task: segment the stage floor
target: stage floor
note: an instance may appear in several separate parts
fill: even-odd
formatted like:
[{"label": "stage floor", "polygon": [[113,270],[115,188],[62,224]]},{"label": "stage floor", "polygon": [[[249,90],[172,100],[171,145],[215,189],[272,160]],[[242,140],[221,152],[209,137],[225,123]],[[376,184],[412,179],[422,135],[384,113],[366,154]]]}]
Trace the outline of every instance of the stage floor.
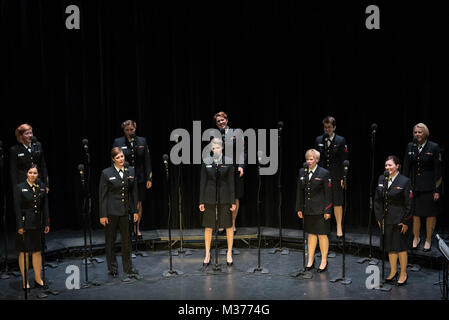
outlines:
[{"label": "stage floor", "polygon": [[[139,270],[142,280],[133,279],[129,282],[122,282],[123,276],[120,257],[118,257],[120,273],[116,279],[108,275],[106,262],[89,264],[89,280],[97,282],[101,285],[79,290],[67,290],[66,285],[66,267],[71,266],[79,267],[81,284],[85,281],[84,268],[81,258],[66,258],[55,268],[46,267],[47,277],[51,281],[50,288],[59,291],[58,295],[49,295],[44,298],[38,298],[39,289],[32,289],[28,299],[65,300],[105,300],[114,299],[135,300],[146,299],[157,300],[161,299],[168,300],[293,300],[312,299],[335,300],[441,300],[440,285],[434,285],[442,275],[441,271],[423,267],[419,272],[408,271],[409,278],[407,284],[401,287],[393,286],[391,292],[384,292],[367,288],[365,283],[369,274],[365,273],[368,264],[357,264],[358,256],[346,255],[346,275],[353,280],[350,285],[328,282],[333,278],[341,275],[342,254],[337,253],[335,258],[329,258],[329,271],[321,274],[314,271],[312,280],[300,280],[289,275],[302,267],[302,250],[290,249],[289,255],[270,254],[268,249],[261,249],[261,265],[269,270],[269,274],[249,274],[246,270],[257,266],[257,249],[239,248],[240,254],[233,257],[235,264],[231,267],[226,266],[226,256],[219,255],[223,273],[214,274],[213,263],[203,272],[202,267],[204,249],[193,249],[190,256],[179,255],[173,257],[173,269],[183,271],[182,275],[166,279],[162,274],[169,268],[169,258],[167,250],[147,251],[148,257],[135,257],[132,264]],[[20,278],[12,276],[8,280],[0,280],[0,299],[17,300],[23,299],[23,292],[20,288]],[[319,265],[320,258],[316,257],[316,265]],[[390,267],[386,262],[386,275]],[[29,275],[34,277],[31,269]],[[30,282],[33,287],[33,277]]]}]

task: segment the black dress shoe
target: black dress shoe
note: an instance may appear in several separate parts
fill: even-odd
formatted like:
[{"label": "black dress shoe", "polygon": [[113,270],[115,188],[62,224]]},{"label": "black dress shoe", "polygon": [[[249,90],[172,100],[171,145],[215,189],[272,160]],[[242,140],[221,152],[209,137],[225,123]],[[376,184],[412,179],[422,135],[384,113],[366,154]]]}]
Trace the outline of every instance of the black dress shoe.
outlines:
[{"label": "black dress shoe", "polygon": [[408,279],[408,276],[407,276],[405,281],[401,283],[400,282],[396,282],[397,287],[398,286],[402,286],[406,284]]},{"label": "black dress shoe", "polygon": [[337,234],[337,240],[342,240],[343,238],[343,236],[338,236]]},{"label": "black dress shoe", "polygon": [[392,278],[388,279],[389,278],[385,279],[385,283],[391,284],[395,283],[395,280],[396,282],[398,276],[398,272],[396,272],[394,276]]},{"label": "black dress shoe", "polygon": [[44,289],[48,289],[48,285],[46,285],[43,281],[43,285],[40,284],[35,281],[34,282],[35,288]]},{"label": "black dress shoe", "polygon": [[141,241],[142,239],[143,241],[143,236],[142,235],[138,235],[137,238],[137,239]]},{"label": "black dress shoe", "polygon": [[321,273],[327,271],[328,266],[328,262],[327,261],[325,268],[323,269],[318,268],[317,271],[319,273]]},{"label": "black dress shoe", "polygon": [[309,271],[313,269],[314,269],[315,265],[314,267],[315,262],[315,260],[312,265],[313,266],[307,267],[306,265],[305,270],[305,271]]}]

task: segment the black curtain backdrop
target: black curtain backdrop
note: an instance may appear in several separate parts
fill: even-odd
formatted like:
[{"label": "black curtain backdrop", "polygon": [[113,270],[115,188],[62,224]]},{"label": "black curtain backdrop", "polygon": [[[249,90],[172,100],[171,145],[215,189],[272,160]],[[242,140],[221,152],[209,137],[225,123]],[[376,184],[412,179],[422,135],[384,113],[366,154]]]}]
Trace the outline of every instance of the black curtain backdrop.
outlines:
[{"label": "black curtain backdrop", "polygon": [[[307,3],[300,1],[102,1],[0,0],[1,38],[1,118],[0,137],[6,150],[15,143],[14,130],[21,123],[30,123],[36,136],[43,144],[51,181],[50,206],[53,230],[65,228],[77,229],[81,227],[79,174],[76,169],[83,158],[81,139],[89,138],[92,161],[93,221],[98,228],[98,183],[101,170],[110,165],[110,149],[114,138],[123,135],[119,124],[128,118],[137,121],[137,134],[146,137],[150,147],[154,179],[144,205],[143,229],[167,228],[167,206],[162,155],[169,152],[173,144],[168,137],[174,128],[184,128],[192,132],[192,120],[201,120],[203,129],[215,126],[212,115],[221,109],[229,114],[229,125],[241,128],[275,128],[278,121],[284,121],[282,175],[282,217],[285,228],[299,228],[300,224],[294,210],[297,173],[303,162],[305,152],[322,132],[322,119],[329,114],[337,118],[337,133],[346,137],[349,146],[351,167],[348,224],[353,227],[368,226],[370,165],[370,125],[378,123],[375,178],[383,172],[384,158],[393,153],[403,158],[407,142],[411,141],[413,125],[421,121],[428,125],[431,139],[444,148],[447,144],[446,122],[441,113],[448,105],[446,70],[447,52],[443,49],[447,33],[442,9],[437,2],[421,2],[419,6],[398,1],[319,1]],[[183,170],[185,228],[201,227],[201,216],[198,210],[199,165],[184,165]],[[241,203],[237,226],[256,226],[256,169],[251,165],[246,172],[246,194]],[[262,225],[278,227],[276,176],[262,177]],[[380,6],[381,30],[365,29],[365,9],[370,3]],[[65,8],[72,4],[79,6],[81,13],[81,30],[67,30]],[[176,189],[173,184],[172,202],[173,225],[178,226]],[[10,228],[14,229],[14,221],[8,184],[8,219]],[[446,211],[440,218],[440,226],[447,224]],[[177,168],[171,167],[172,183],[177,175]]]}]

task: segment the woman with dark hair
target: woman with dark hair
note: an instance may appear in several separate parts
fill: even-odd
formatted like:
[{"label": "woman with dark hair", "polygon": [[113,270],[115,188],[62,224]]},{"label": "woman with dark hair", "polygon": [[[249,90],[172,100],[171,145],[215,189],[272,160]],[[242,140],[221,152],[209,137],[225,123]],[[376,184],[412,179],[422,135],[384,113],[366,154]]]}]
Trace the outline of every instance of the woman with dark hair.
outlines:
[{"label": "woman with dark hair", "polygon": [[[397,286],[405,285],[408,278],[406,271],[407,267],[407,251],[409,248],[411,240],[409,226],[412,220],[411,205],[411,201],[413,196],[410,179],[400,174],[399,171],[400,164],[397,156],[389,156],[386,160],[384,169],[388,172],[388,176],[384,175],[379,176],[378,184],[376,188],[374,208],[375,214],[380,228],[384,230],[384,246],[385,250],[388,254],[391,268],[390,274],[386,279],[386,283],[392,283],[397,279]],[[401,269],[398,279],[397,264],[398,257]]]},{"label": "woman with dark hair", "polygon": [[[40,288],[46,287],[41,277],[42,263],[42,254],[41,256],[42,244],[41,233],[43,228],[46,235],[50,229],[48,201],[45,185],[38,182],[38,178],[39,172],[36,164],[31,164],[25,172],[26,176],[25,182],[21,182],[15,186],[14,205],[16,217],[17,233],[15,244],[16,249],[19,253],[18,260],[23,279],[23,288],[30,287],[28,281],[25,285],[25,272],[28,272],[29,263],[28,252],[32,252],[32,261],[35,278],[35,287]],[[23,260],[26,253],[25,258],[26,262]]]},{"label": "woman with dark hair", "polygon": [[[226,229],[228,247],[227,254],[227,266],[233,265],[232,255],[233,239],[234,234],[232,226],[232,218],[231,213],[236,209],[234,189],[234,173],[232,164],[225,164],[230,162],[229,158],[224,159],[222,151],[223,149],[221,139],[214,138],[211,142],[211,151],[214,153],[213,157],[204,159],[201,168],[200,185],[199,208],[203,215],[202,223],[205,228],[205,247],[206,251],[203,263],[204,268],[210,264],[210,251],[212,235],[212,231],[216,224],[216,219],[219,219],[217,228],[222,228]],[[218,206],[218,217],[216,217],[216,200],[219,201]],[[217,169],[219,171],[218,182],[216,176]],[[216,198],[218,191],[218,199]]]},{"label": "woman with dark hair", "polygon": [[45,184],[47,194],[49,190],[49,180],[43,149],[41,143],[34,138],[32,127],[27,124],[22,124],[15,130],[15,134],[18,144],[11,147],[10,150],[10,173],[12,185],[14,187],[19,183],[27,181],[27,171],[31,164],[36,164],[38,170],[40,174],[41,181]]},{"label": "woman with dark hair", "polygon": [[320,159],[320,154],[316,149],[311,149],[306,152],[305,157],[308,167],[307,171],[303,168],[300,169],[300,180],[298,181],[296,199],[296,210],[299,218],[304,220],[304,232],[308,232],[308,261],[306,269],[308,271],[314,268],[314,255],[318,240],[321,253],[321,261],[320,266],[317,270],[318,273],[325,272],[328,266],[327,258],[329,246],[328,234],[331,232],[330,223],[332,204],[332,190],[331,177],[329,171],[317,165]]},{"label": "woman with dark hair", "polygon": [[137,199],[137,188],[134,167],[124,167],[125,158],[121,148],[116,147],[111,150],[112,166],[103,170],[101,176],[99,186],[99,210],[100,222],[105,228],[105,249],[109,274],[115,277],[118,275],[118,266],[114,249],[118,227],[120,231],[122,246],[122,262],[124,272],[130,276],[137,275],[138,271],[132,268],[131,257],[131,250],[129,228],[129,215],[132,215],[134,223],[138,221],[138,216],[136,207]]},{"label": "woman with dark hair", "polygon": [[117,147],[121,149],[125,155],[125,159],[131,166],[135,168],[137,184],[137,210],[138,214],[137,229],[137,236],[141,239],[140,223],[142,216],[142,203],[145,197],[145,190],[152,188],[152,173],[149,149],[145,137],[135,136],[136,128],[136,122],[132,120],[125,120],[121,126],[125,135],[114,140],[113,147]]},{"label": "woman with dark hair", "polygon": [[426,218],[426,238],[423,250],[426,252],[431,250],[431,238],[433,234],[440,208],[440,197],[442,190],[442,175],[441,164],[442,160],[439,145],[429,140],[429,130],[424,123],[419,123],[414,126],[413,131],[414,141],[407,144],[406,154],[404,160],[403,174],[411,179],[413,186],[414,194],[413,209],[413,231],[414,237],[412,249],[417,249],[421,241],[420,235],[421,221],[422,216]]}]

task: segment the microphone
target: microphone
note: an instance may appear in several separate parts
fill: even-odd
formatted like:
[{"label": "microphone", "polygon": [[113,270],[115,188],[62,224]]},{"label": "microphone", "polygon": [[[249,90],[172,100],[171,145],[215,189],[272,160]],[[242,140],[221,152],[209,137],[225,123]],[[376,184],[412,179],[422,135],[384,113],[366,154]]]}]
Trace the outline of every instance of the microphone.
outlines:
[{"label": "microphone", "polygon": [[386,169],[383,174],[386,181],[387,179],[388,181],[389,175],[389,173]]},{"label": "microphone", "polygon": [[78,166],[78,170],[80,174],[81,182],[81,183],[84,187],[85,181],[84,170],[84,166],[83,164],[79,164]]},{"label": "microphone", "polygon": [[168,162],[169,156],[166,154],[165,154],[161,157],[163,158],[163,162],[166,168],[167,170],[168,168]]},{"label": "microphone", "polygon": [[279,121],[277,124],[278,131],[282,131],[284,124],[282,121]]},{"label": "microphone", "polygon": [[36,144],[37,140],[38,139],[34,136],[32,136],[31,141],[32,144]]},{"label": "microphone", "polygon": [[377,127],[378,127],[376,123],[373,123],[371,126],[372,134],[374,135],[376,133]]},{"label": "microphone", "polygon": [[85,151],[88,152],[88,139],[82,139],[82,144]]},{"label": "microphone", "polygon": [[304,162],[303,164],[304,172],[304,176],[307,176],[309,172],[309,167],[307,163],[308,162]]},{"label": "microphone", "polygon": [[346,177],[349,167],[349,162],[348,160],[344,160],[343,164],[344,174]]}]

